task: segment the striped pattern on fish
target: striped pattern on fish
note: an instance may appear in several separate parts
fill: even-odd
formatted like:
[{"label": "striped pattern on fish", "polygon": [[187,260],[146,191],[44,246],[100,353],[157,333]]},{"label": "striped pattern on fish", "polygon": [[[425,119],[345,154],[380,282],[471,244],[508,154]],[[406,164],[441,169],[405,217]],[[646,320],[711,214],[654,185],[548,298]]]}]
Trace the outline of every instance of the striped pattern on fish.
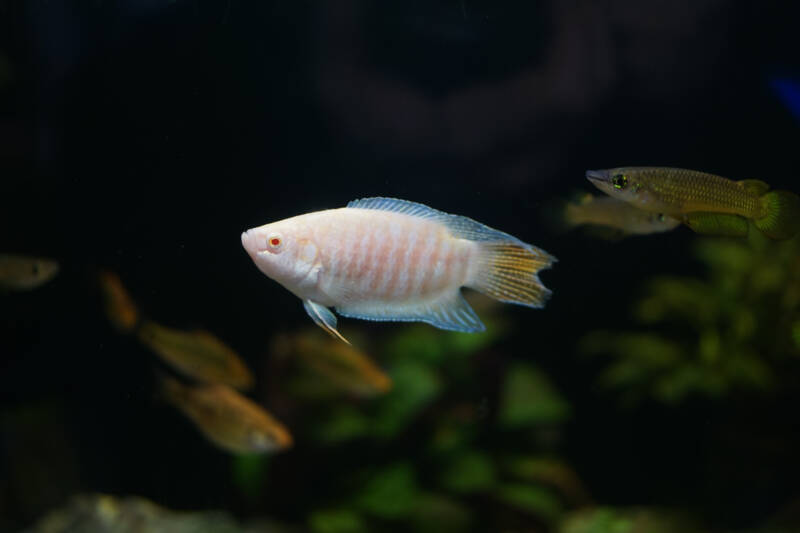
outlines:
[{"label": "striped pattern on fish", "polygon": [[249,230],[242,235],[242,244],[260,269],[302,299],[307,310],[315,322],[331,333],[342,338],[336,330],[336,318],[327,307],[335,307],[340,315],[371,320],[423,321],[440,328],[463,331],[482,331],[484,326],[459,293],[462,286],[471,287],[503,301],[541,308],[549,293],[538,280],[537,271],[550,266],[555,259],[546,253],[513,237],[466,218],[442,213],[421,204],[388,198],[371,198],[351,202],[348,207],[305,214]]}]

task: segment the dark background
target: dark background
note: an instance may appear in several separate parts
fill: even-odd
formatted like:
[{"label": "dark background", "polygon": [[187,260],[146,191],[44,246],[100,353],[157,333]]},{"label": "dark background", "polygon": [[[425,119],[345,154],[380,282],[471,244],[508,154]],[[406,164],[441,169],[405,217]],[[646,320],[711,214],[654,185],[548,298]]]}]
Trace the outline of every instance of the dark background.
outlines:
[{"label": "dark background", "polygon": [[[59,278],[35,293],[3,295],[0,305],[0,400],[5,408],[45,402],[61,409],[65,441],[32,438],[36,453],[68,457],[68,467],[53,471],[53,505],[73,489],[141,495],[173,508],[226,508],[246,517],[255,513],[236,498],[225,481],[227,461],[155,399],[151,358],[132,340],[118,335],[106,324],[92,278],[98,267],[117,271],[147,313],[171,325],[208,327],[242,353],[255,370],[263,368],[267,340],[276,332],[309,322],[297,298],[263,277],[240,247],[242,230],[307,211],[343,206],[351,199],[379,195],[414,200],[503,229],[554,254],[560,261],[541,278],[555,293],[545,311],[509,310],[521,326],[506,340],[518,356],[536,361],[574,404],[575,415],[565,437],[565,454],[597,500],[611,504],[682,505],[729,526],[748,526],[781,509],[795,494],[800,462],[742,444],[743,434],[771,430],[779,441],[800,444],[796,404],[772,403],[768,414],[745,398],[736,407],[699,400],[678,407],[623,411],[610,401],[599,401],[592,386],[598,363],[574,356],[574,340],[586,329],[623,327],[640,279],[657,272],[690,273],[698,269],[688,250],[693,235],[683,228],[666,235],[609,242],[555,231],[543,215],[553,201],[588,188],[584,170],[626,165],[661,165],[698,169],[738,179],[757,178],[797,191],[799,124],[769,86],[773,78],[800,75],[797,36],[800,9],[796,2],[694,1],[380,2],[340,1],[317,2],[155,1],[145,2],[0,1],[0,50],[12,73],[0,91],[0,250],[53,257],[63,266]],[[258,511],[292,521],[301,511],[298,495],[315,498],[306,482],[330,466],[303,462],[303,442],[272,465],[289,486]],[[3,495],[10,524],[28,523],[42,509],[25,507],[19,492]],[[14,450],[14,436],[5,434],[0,449]],[[703,481],[709,470],[721,471],[712,485]],[[398,326],[374,324],[376,334]]]}]

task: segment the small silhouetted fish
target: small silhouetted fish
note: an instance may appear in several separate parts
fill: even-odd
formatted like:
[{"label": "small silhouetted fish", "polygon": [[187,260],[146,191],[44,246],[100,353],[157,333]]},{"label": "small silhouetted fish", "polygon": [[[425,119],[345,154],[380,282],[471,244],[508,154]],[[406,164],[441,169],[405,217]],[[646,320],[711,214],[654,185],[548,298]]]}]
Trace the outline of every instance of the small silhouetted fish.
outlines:
[{"label": "small silhouetted fish", "polygon": [[123,285],[120,279],[115,273],[104,271],[99,274],[100,286],[103,294],[105,311],[108,320],[120,331],[124,333],[129,333],[133,331],[138,323],[139,319],[139,312],[130,295]]},{"label": "small silhouetted fish", "polygon": [[594,197],[587,194],[580,202],[567,204],[564,211],[564,218],[567,224],[571,226],[589,225],[611,228],[627,235],[644,235],[669,231],[682,224],[679,219],[659,213],[642,210],[624,201],[609,197]]},{"label": "small silhouetted fish", "polygon": [[57,262],[48,259],[9,254],[0,254],[0,289],[23,291],[34,289],[46,283],[55,277],[59,270],[59,266]]},{"label": "small silhouetted fish", "polygon": [[183,374],[202,382],[223,384],[244,390],[252,387],[254,380],[253,374],[234,350],[229,347],[211,333],[201,330],[183,331],[166,327],[146,319],[138,329],[137,335],[141,342],[149,347],[167,363]]},{"label": "small silhouetted fish", "polygon": [[315,323],[331,334],[345,340],[336,329],[337,319],[329,307],[333,306],[340,315],[360,319],[383,321],[421,321],[442,329],[469,332],[485,331],[484,325],[461,295],[461,287],[469,287],[503,302],[542,308],[551,292],[539,281],[538,272],[551,266],[555,259],[544,251],[507,234],[465,217],[448,214],[414,202],[379,197],[352,201],[344,208],[309,213],[258,227],[242,233],[242,244],[260,270],[302,299],[306,310]]},{"label": "small silhouetted fish", "polygon": [[338,388],[358,397],[367,397],[376,396],[388,392],[392,386],[391,378],[383,372],[377,364],[364,353],[350,345],[339,342],[335,339],[318,335],[313,331],[303,330],[295,334],[277,339],[275,344],[290,354],[299,358],[305,366],[331,383]]},{"label": "small silhouetted fish", "polygon": [[234,453],[262,453],[279,451],[292,446],[292,437],[288,430],[278,421],[260,406],[228,386],[216,384],[191,386],[185,385],[172,378],[162,377],[162,389],[167,399],[193,422],[202,433],[214,444],[224,450]]}]

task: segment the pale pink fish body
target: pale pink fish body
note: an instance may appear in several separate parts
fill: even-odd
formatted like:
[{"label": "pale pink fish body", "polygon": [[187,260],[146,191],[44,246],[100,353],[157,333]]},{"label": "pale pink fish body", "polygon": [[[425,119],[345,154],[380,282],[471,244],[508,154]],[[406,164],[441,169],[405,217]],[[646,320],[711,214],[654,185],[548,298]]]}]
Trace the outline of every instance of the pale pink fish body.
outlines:
[{"label": "pale pink fish body", "polygon": [[[352,201],[348,207],[305,214],[252,229],[242,235],[243,246],[260,269],[303,300],[310,315],[323,328],[338,336],[335,316],[326,308],[334,306],[341,315],[372,320],[424,321],[441,328],[464,331],[482,331],[483,325],[459,293],[462,286],[472,287],[504,301],[540,307],[549,292],[539,282],[535,272],[550,265],[553,260],[549,255],[508,235],[468,219],[439,212],[420,204],[385,198]],[[505,283],[503,278],[522,273],[522,278]]]}]

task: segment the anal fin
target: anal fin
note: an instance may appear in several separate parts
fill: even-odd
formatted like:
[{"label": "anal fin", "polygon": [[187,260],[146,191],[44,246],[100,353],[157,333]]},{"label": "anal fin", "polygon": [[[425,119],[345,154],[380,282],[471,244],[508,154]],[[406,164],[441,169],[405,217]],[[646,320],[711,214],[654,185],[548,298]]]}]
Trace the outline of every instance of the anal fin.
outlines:
[{"label": "anal fin", "polygon": [[485,331],[485,327],[474,311],[464,299],[459,290],[451,294],[430,302],[396,305],[380,303],[366,303],[352,304],[336,307],[337,312],[343,316],[367,320],[380,321],[424,322],[440,329],[472,333]]},{"label": "anal fin", "polygon": [[348,344],[352,344],[348,340],[341,335],[336,328],[337,324],[337,319],[331,310],[324,306],[310,300],[304,300],[303,303],[306,311],[315,323],[332,336],[341,340]]},{"label": "anal fin", "polygon": [[684,222],[690,229],[699,234],[715,236],[744,237],[748,235],[749,227],[748,220],[738,215],[700,212],[685,214]]}]

